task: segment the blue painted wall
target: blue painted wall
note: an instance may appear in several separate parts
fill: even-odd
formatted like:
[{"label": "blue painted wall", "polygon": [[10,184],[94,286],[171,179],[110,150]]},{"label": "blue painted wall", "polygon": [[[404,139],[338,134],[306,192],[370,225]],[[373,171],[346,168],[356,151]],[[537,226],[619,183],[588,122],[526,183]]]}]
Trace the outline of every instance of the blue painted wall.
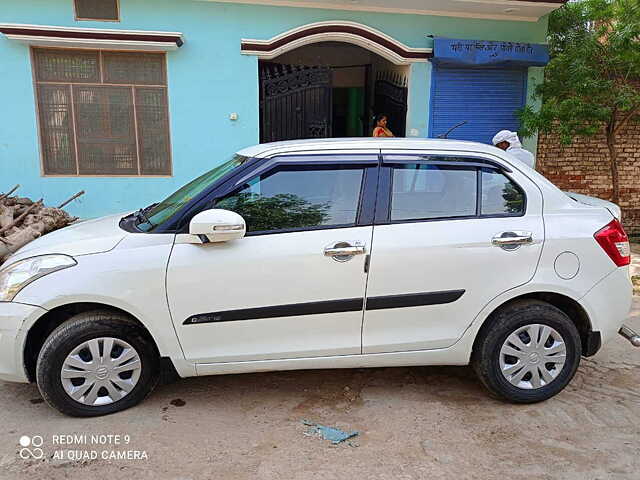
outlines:
[{"label": "blue painted wall", "polygon": [[[2,93],[0,132],[0,192],[21,183],[20,194],[36,198],[44,197],[47,204],[57,204],[82,188],[87,194],[67,208],[71,213],[85,218],[137,208],[159,200],[194,177],[218,164],[238,149],[259,142],[257,58],[240,54],[240,38],[266,39],[300,25],[327,20],[349,20],[365,24],[380,30],[411,47],[429,47],[431,42],[427,35],[525,42],[544,42],[547,25],[546,18],[536,23],[465,19],[436,16],[381,14],[364,12],[244,5],[192,0],[121,0],[121,22],[74,22],[72,0],[3,0],[0,12],[0,23],[10,23],[126,29],[179,31],[185,34],[185,45],[177,51],[168,53],[168,84],[173,170],[172,178],[42,177],[29,47],[0,36],[0,89]],[[419,136],[427,136],[431,64],[413,64],[410,71],[411,91],[409,97],[408,129],[416,129]],[[239,121],[233,122],[227,118],[231,112],[239,113]]]}]

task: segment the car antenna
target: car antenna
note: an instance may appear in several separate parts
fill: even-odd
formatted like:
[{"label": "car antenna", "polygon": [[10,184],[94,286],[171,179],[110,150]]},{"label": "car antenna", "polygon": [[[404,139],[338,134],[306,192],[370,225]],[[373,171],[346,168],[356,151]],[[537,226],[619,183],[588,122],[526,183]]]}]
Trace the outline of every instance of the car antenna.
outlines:
[{"label": "car antenna", "polygon": [[466,120],[459,123],[452,127],[446,132],[437,136],[437,138],[442,138],[446,139],[451,132],[457,128],[469,122],[467,121]]}]

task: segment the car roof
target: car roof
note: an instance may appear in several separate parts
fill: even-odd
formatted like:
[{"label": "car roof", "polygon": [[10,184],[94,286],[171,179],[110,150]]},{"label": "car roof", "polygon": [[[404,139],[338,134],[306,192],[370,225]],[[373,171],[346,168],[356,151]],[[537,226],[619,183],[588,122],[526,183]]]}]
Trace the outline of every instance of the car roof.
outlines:
[{"label": "car roof", "polygon": [[523,173],[536,183],[541,190],[545,198],[545,208],[550,209],[554,206],[560,208],[569,206],[574,207],[575,202],[538,172],[518,160],[504,151],[494,146],[476,142],[448,139],[408,138],[387,138],[361,137],[359,138],[342,138],[320,139],[294,140],[260,144],[240,150],[238,154],[249,157],[260,158],[269,158],[279,155],[313,153],[320,151],[347,151],[368,150],[369,152],[377,150],[422,150],[440,152],[448,151],[491,155],[508,165]]},{"label": "car roof", "polygon": [[269,157],[278,154],[286,154],[317,150],[343,150],[376,149],[399,149],[454,150],[494,154],[502,157],[504,152],[494,146],[477,142],[443,139],[403,138],[375,138],[358,137],[354,138],[338,138],[294,140],[260,144],[240,150],[238,154],[245,156],[259,158]]}]

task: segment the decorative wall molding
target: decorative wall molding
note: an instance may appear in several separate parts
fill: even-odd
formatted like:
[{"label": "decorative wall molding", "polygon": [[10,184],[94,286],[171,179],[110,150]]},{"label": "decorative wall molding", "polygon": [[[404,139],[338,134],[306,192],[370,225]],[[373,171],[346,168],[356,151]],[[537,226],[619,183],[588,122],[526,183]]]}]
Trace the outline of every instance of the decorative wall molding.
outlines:
[{"label": "decorative wall molding", "polygon": [[[198,0],[228,3],[273,6],[332,10],[355,11],[417,15],[442,16],[465,18],[533,22],[537,22],[541,17],[558,8],[569,0],[448,0],[424,2],[424,6],[418,8],[412,7],[417,2],[397,1],[391,2],[386,6],[381,5],[382,2],[368,2],[364,0],[353,2],[346,0],[342,3],[338,1],[326,0]],[[473,11],[464,8],[464,4],[486,4],[484,8],[478,8]],[[463,8],[455,8],[451,5],[447,6],[447,2]]]},{"label": "decorative wall molding", "polygon": [[145,31],[65,27],[21,24],[0,24],[0,33],[4,34],[7,39],[21,42],[32,46],[51,47],[93,48],[124,50],[153,50],[162,51],[175,50],[184,44],[183,34],[178,32]]},{"label": "decorative wall molding", "polygon": [[398,65],[405,65],[417,62],[426,62],[432,55],[432,48],[411,48],[384,33],[365,25],[354,22],[340,21],[329,21],[312,23],[292,29],[267,40],[247,39],[241,39],[241,54],[254,55],[265,60],[272,59],[287,52],[306,45],[323,42],[343,42],[353,44],[369,50]]}]

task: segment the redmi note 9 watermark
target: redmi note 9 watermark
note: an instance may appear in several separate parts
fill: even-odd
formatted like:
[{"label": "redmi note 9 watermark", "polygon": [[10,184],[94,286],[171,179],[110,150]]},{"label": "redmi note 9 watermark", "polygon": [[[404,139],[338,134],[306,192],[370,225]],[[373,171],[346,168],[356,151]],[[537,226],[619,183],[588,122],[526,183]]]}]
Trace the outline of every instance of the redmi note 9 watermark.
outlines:
[{"label": "redmi note 9 watermark", "polygon": [[30,436],[26,435],[20,436],[18,455],[25,460],[40,460],[44,458],[52,460],[76,461],[99,460],[106,460],[137,461],[149,459],[146,450],[133,448],[131,435],[125,434],[55,434],[46,438],[40,435]]}]

